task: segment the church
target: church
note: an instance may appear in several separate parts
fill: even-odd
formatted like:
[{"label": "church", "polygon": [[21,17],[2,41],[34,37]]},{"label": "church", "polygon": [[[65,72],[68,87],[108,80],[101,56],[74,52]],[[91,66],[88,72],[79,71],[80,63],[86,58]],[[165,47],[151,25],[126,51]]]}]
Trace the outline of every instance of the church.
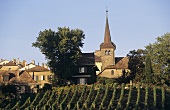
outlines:
[{"label": "church", "polygon": [[99,76],[98,77],[115,78],[117,78],[121,77],[125,75],[125,73],[129,73],[131,71],[128,68],[128,64],[129,60],[128,57],[115,57],[116,44],[113,43],[111,39],[110,29],[109,28],[108,15],[108,11],[106,11],[106,20],[105,29],[104,40],[100,45],[100,50],[96,50],[94,54],[95,56],[95,63],[99,70],[95,73]]}]

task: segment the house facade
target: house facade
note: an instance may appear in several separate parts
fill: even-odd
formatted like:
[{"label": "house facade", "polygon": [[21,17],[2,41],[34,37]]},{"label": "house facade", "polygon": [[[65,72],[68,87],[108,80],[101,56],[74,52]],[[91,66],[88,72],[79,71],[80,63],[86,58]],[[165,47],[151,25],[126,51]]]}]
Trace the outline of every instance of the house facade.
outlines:
[{"label": "house facade", "polygon": [[46,66],[42,65],[43,66],[36,65],[32,63],[29,63],[33,66],[30,68],[28,68],[28,64],[27,66],[24,60],[22,65],[22,63],[18,63],[14,61],[11,61],[5,64],[5,62],[0,69],[0,84],[8,84],[13,85],[17,87],[19,92],[23,93],[30,92],[36,92],[37,88],[41,88],[45,85],[43,84],[51,84],[51,79],[49,78],[52,78],[53,74]]},{"label": "house facade", "polygon": [[115,57],[115,55],[116,45],[112,42],[110,32],[108,18],[108,11],[106,11],[106,22],[105,29],[104,40],[101,44],[100,46],[100,50],[96,50],[95,53],[95,63],[99,70],[95,73],[100,77],[113,78],[118,78],[122,76],[126,73],[130,72],[130,70],[128,68],[128,63],[129,59],[126,57]]},{"label": "house facade", "polygon": [[96,71],[97,67],[95,65],[94,57],[94,53],[81,53],[80,57],[78,61],[77,72],[73,77],[72,75],[72,79],[73,79],[75,84],[83,84],[81,85],[87,84],[91,84],[96,82]]},{"label": "house facade", "polygon": [[42,66],[37,66],[26,70],[32,77],[34,80],[35,82],[36,80],[37,86],[38,84],[41,89],[45,84],[49,84],[53,83],[51,82],[53,75],[53,74],[49,69]]}]

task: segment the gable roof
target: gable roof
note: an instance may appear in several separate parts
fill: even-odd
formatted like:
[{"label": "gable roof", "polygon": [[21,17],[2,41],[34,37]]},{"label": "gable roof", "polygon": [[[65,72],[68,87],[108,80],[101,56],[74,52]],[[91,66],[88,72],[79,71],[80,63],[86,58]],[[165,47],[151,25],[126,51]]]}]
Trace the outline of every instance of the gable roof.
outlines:
[{"label": "gable roof", "polygon": [[25,71],[21,71],[19,74],[19,78],[15,77],[11,78],[9,81],[10,84],[25,84],[32,83],[36,83],[33,79],[31,75]]},{"label": "gable roof", "polygon": [[115,60],[115,65],[110,65],[104,69],[128,69],[128,64],[129,60],[128,57],[117,57]]},{"label": "gable roof", "polygon": [[102,75],[102,72],[106,70],[107,69],[128,69],[128,65],[129,59],[128,57],[116,57],[115,60],[115,65],[111,65],[107,66],[104,70],[103,68],[103,71],[101,71],[98,75],[98,77],[101,73]]},{"label": "gable roof", "polygon": [[[17,69],[17,71],[0,71],[0,77],[1,75],[0,79],[0,82],[3,82],[3,76],[8,76],[12,79],[9,79],[8,83],[11,84],[15,84],[13,85],[18,84],[25,84],[32,83],[36,83],[33,79],[31,75],[25,71],[21,71],[20,73]],[[19,76],[17,76],[18,73]]]},{"label": "gable roof", "polygon": [[94,58],[94,53],[81,53],[81,54],[78,60],[78,65],[95,65]]},{"label": "gable roof", "polygon": [[16,64],[11,61],[9,62],[2,66],[18,66]]},{"label": "gable roof", "polygon": [[38,66],[31,68],[25,71],[30,72],[39,72],[48,71],[50,70],[41,66]]},{"label": "gable roof", "polygon": [[95,62],[101,62],[101,57],[99,57],[95,55],[94,58],[95,56]]},{"label": "gable roof", "polygon": [[36,83],[33,79],[31,75],[25,71],[21,71],[19,74],[19,78],[15,77],[11,78],[9,81],[10,84],[25,84],[32,83]]}]

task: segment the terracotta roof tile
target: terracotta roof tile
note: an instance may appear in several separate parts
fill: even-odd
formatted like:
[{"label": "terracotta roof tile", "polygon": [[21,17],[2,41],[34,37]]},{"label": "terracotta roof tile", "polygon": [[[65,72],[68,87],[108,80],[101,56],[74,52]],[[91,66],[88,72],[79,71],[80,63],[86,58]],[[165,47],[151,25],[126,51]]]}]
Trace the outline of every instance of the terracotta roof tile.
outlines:
[{"label": "terracotta roof tile", "polygon": [[11,78],[9,82],[11,84],[25,84],[32,83],[36,83],[32,78],[30,74],[25,71],[21,71],[19,74],[19,78],[15,77]]},{"label": "terracotta roof tile", "polygon": [[37,72],[48,71],[50,70],[41,66],[38,66],[31,68],[25,71],[30,72]]},{"label": "terracotta roof tile", "polygon": [[101,43],[100,47],[101,49],[106,48],[115,48],[116,50],[116,45],[112,42],[110,43]]},{"label": "terracotta roof tile", "polygon": [[101,62],[101,57],[99,57],[95,55],[95,62]]},{"label": "terracotta roof tile", "polygon": [[18,66],[16,64],[11,61],[11,62],[5,64],[4,66]]},{"label": "terracotta roof tile", "polygon": [[117,57],[115,62],[116,64],[115,65],[111,65],[105,68],[108,69],[128,69],[128,61],[129,61],[128,57],[118,57],[118,59]]}]

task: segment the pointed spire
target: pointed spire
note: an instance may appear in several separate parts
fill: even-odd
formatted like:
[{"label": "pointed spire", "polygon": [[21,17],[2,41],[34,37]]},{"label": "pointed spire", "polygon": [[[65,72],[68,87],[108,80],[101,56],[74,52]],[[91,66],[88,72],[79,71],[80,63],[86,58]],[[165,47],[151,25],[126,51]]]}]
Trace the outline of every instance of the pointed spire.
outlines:
[{"label": "pointed spire", "polygon": [[[108,10],[106,9],[106,25],[105,26],[104,42],[100,45],[100,48],[113,48],[116,49],[116,45],[111,41],[111,36],[110,35],[109,23],[108,23]],[[107,7],[106,7],[107,8]]]},{"label": "pointed spire", "polygon": [[104,43],[111,43],[111,39],[109,26],[108,19],[108,10],[106,8],[106,21],[105,32],[104,39]]}]

